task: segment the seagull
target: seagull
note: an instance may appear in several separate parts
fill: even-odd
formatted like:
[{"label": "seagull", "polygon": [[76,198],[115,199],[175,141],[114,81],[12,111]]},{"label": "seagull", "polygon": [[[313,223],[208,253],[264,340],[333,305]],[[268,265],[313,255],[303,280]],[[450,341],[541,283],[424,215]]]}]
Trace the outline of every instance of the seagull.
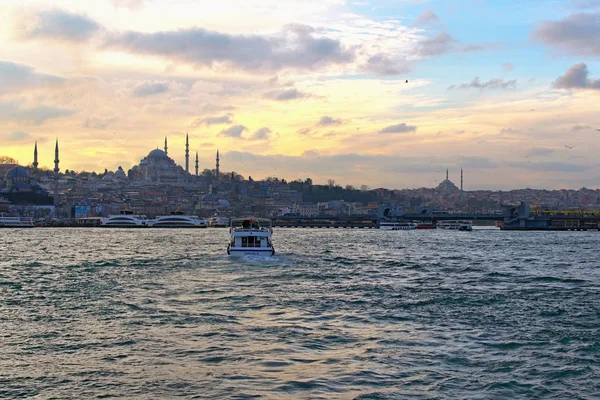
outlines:
[{"label": "seagull", "polygon": [[408,83],[410,81],[406,80],[405,83]]},{"label": "seagull", "polygon": [[596,131],[600,131],[600,129],[596,129]]},{"label": "seagull", "polygon": [[530,109],[530,111],[535,111],[535,109]]},{"label": "seagull", "polygon": [[576,146],[569,146],[565,145],[566,148],[572,149]]}]

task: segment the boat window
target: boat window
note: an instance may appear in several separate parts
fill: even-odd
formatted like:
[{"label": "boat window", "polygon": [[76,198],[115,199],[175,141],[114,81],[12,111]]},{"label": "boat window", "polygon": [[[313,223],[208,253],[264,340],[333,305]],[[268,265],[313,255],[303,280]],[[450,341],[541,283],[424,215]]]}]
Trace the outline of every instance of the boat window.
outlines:
[{"label": "boat window", "polygon": [[242,240],[242,247],[248,247],[248,237],[243,237],[241,238]]}]

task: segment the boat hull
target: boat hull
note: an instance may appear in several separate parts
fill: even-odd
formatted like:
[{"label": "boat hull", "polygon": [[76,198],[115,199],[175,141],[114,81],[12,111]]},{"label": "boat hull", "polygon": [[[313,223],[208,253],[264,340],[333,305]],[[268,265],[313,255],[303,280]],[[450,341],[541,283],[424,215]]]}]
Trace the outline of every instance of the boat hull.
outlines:
[{"label": "boat hull", "polygon": [[228,254],[234,256],[267,256],[274,255],[275,251],[271,248],[253,248],[255,249],[245,248],[241,249],[237,248],[228,248]]}]

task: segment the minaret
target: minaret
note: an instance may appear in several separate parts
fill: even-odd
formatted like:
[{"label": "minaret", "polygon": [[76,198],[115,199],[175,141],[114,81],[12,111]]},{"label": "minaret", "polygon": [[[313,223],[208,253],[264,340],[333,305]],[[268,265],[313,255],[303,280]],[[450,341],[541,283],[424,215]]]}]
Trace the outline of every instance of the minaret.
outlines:
[{"label": "minaret", "polygon": [[167,137],[165,135],[164,150],[165,154],[168,155]]},{"label": "minaret", "polygon": [[55,163],[54,171],[55,175],[54,198],[54,203],[55,207],[59,205],[59,185],[58,181],[60,168],[59,170],[59,150],[58,139],[56,139],[55,150],[55,156],[54,165]]},{"label": "minaret", "polygon": [[186,134],[186,140],[185,159],[185,170],[189,175],[189,137],[187,133]]},{"label": "minaret", "polygon": [[461,177],[460,186],[460,190],[463,191],[463,168],[461,168]]},{"label": "minaret", "polygon": [[216,158],[216,180],[218,183],[220,174],[219,169],[220,164],[219,163],[219,152],[217,149]]},{"label": "minaret", "polygon": [[39,166],[38,159],[37,140],[35,141],[34,150],[34,160],[32,166],[33,164],[33,172],[34,174],[37,172],[38,164]]},{"label": "minaret", "polygon": [[447,168],[446,173],[446,180],[449,180],[449,172]]},{"label": "minaret", "polygon": [[196,151],[195,168],[195,174],[197,178],[199,174],[199,163],[198,152]]}]

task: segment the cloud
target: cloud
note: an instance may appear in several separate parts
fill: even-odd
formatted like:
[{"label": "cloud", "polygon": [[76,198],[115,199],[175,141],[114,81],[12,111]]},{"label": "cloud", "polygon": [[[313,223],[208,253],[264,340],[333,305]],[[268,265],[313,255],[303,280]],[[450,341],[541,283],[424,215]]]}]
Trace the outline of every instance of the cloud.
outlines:
[{"label": "cloud", "polygon": [[196,128],[203,125],[209,126],[213,125],[224,124],[228,124],[233,123],[232,114],[227,114],[222,116],[216,117],[212,117],[198,118],[193,121],[190,125],[191,128]]},{"label": "cloud", "polygon": [[498,168],[498,164],[494,162],[487,158],[476,156],[464,156],[458,158],[457,163],[458,164],[466,168],[475,169],[491,169]]},{"label": "cloud", "polygon": [[345,48],[339,40],[316,36],[316,30],[309,26],[294,24],[285,26],[282,32],[270,36],[231,34],[212,31],[201,28],[194,28],[152,33],[132,32],[108,34],[103,47],[123,50],[140,54],[150,54],[214,69],[221,67],[242,70],[270,73],[283,69],[312,70],[331,65],[351,63],[355,58],[354,50]]},{"label": "cloud", "polygon": [[138,10],[142,8],[148,0],[112,0],[113,6],[116,8],[126,8],[132,10]]},{"label": "cloud", "polygon": [[571,128],[571,132],[579,132],[577,131],[592,129],[591,126],[587,125],[576,125]]},{"label": "cloud", "polygon": [[401,123],[394,125],[388,126],[379,131],[380,134],[395,133],[404,133],[415,132],[417,128],[416,126],[407,125],[406,123]]},{"label": "cloud", "polygon": [[83,125],[85,128],[92,129],[102,130],[106,129],[113,123],[119,119],[117,117],[113,117],[111,118],[87,118],[84,123]]},{"label": "cloud", "polygon": [[571,0],[571,5],[579,9],[589,9],[600,8],[600,0]]},{"label": "cloud", "polygon": [[418,50],[418,54],[422,56],[432,56],[444,54],[450,52],[454,43],[457,42],[446,32],[441,32],[432,38],[425,39],[420,42],[420,46]]},{"label": "cloud", "polygon": [[426,26],[430,25],[434,25],[438,23],[439,23],[439,19],[437,15],[431,10],[424,10],[422,14],[418,17],[415,20],[413,24],[416,25]]},{"label": "cloud", "polygon": [[310,128],[302,128],[297,131],[297,135],[298,134],[302,136],[308,136],[318,132],[317,131]]},{"label": "cloud", "polygon": [[252,138],[252,139],[257,140],[269,140],[271,137],[272,130],[267,127],[262,127],[253,133]]},{"label": "cloud", "polygon": [[29,122],[40,125],[48,119],[59,118],[65,116],[71,115],[75,112],[71,110],[64,109],[47,106],[41,106],[29,108],[23,108],[19,102],[0,102],[0,117],[9,120],[24,122]]},{"label": "cloud", "polygon": [[567,54],[581,56],[600,56],[600,40],[596,40],[600,35],[600,12],[593,13],[581,13],[573,14],[559,21],[543,21],[533,33],[533,38],[548,46],[557,50],[561,50]]},{"label": "cloud", "polygon": [[230,127],[221,131],[219,134],[221,136],[236,138],[241,138],[243,132],[248,130],[245,126],[241,125],[234,125]]},{"label": "cloud", "polygon": [[18,142],[22,141],[29,140],[31,139],[31,135],[27,133],[20,131],[15,131],[8,135],[5,139],[5,140],[13,142]]},{"label": "cloud", "polygon": [[145,82],[133,89],[132,94],[136,97],[144,97],[151,96],[167,92],[169,89],[169,82]]},{"label": "cloud", "polygon": [[21,25],[16,28],[16,36],[20,39],[28,40],[31,39],[46,39],[70,42],[84,42],[90,39],[96,32],[100,30],[100,26],[94,21],[84,16],[68,12],[63,10],[54,9],[50,10],[40,11],[26,20],[21,22]]},{"label": "cloud", "polygon": [[40,87],[42,88],[48,85],[54,85],[64,83],[66,79],[56,76],[38,73],[31,67],[27,65],[14,63],[7,61],[0,61],[0,94],[11,92],[17,92],[26,89]]},{"label": "cloud", "polygon": [[531,148],[528,153],[529,154],[536,156],[540,156],[540,157],[552,155],[554,152],[554,150],[553,149],[545,148]]},{"label": "cloud", "polygon": [[589,166],[578,164],[559,162],[514,162],[509,164],[509,166],[517,168],[527,169],[537,171],[543,171],[566,172],[584,172],[592,168]]},{"label": "cloud", "polygon": [[586,63],[580,63],[572,66],[568,69],[564,75],[558,77],[552,86],[558,89],[600,89],[600,79],[589,79],[589,72]]},{"label": "cloud", "polygon": [[333,126],[342,124],[342,120],[341,119],[337,119],[329,116],[323,116],[319,121],[316,126]]},{"label": "cloud", "polygon": [[406,60],[398,57],[392,57],[378,52],[378,54],[371,56],[363,67],[366,71],[377,75],[388,76],[401,75],[411,71]]},{"label": "cloud", "polygon": [[234,110],[234,107],[229,105],[223,105],[208,103],[206,103],[197,110],[201,114],[210,114],[219,112],[226,111]]},{"label": "cloud", "polygon": [[473,88],[481,90],[488,89],[515,89],[517,80],[512,80],[506,81],[502,79],[492,79],[486,82],[481,82],[479,77],[475,77],[471,82],[458,85],[452,85],[448,87],[448,90],[459,89],[468,89]]},{"label": "cloud", "polygon": [[319,151],[315,149],[310,149],[312,150],[307,150],[302,153],[302,156],[305,157],[312,157],[310,158],[320,157],[320,155],[321,155]]},{"label": "cloud", "polygon": [[502,66],[502,70],[506,72],[511,71],[513,71],[515,67],[514,66],[512,63],[504,63]]},{"label": "cloud", "polygon": [[310,95],[302,92],[295,88],[283,90],[276,90],[265,93],[265,97],[272,100],[281,101],[285,101],[303,98],[310,97]]}]

